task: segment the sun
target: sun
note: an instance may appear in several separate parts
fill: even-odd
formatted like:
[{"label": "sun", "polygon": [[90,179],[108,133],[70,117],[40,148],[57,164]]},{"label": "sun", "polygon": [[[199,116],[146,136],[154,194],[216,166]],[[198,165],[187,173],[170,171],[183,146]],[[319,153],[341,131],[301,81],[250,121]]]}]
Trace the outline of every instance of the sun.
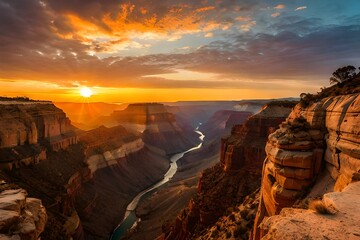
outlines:
[{"label": "sun", "polygon": [[86,87],[82,87],[80,90],[81,97],[82,95],[84,98],[88,98],[92,96],[93,94],[92,90],[90,88]]}]

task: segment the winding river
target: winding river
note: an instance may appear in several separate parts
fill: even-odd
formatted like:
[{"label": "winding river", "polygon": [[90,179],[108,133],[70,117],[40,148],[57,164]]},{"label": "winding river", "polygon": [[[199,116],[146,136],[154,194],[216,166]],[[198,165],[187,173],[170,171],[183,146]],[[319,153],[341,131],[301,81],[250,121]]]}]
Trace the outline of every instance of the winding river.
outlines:
[{"label": "winding river", "polygon": [[[163,179],[148,188],[144,190],[134,197],[132,201],[128,204],[125,215],[123,220],[117,227],[111,235],[110,240],[118,240],[127,233],[128,230],[138,225],[136,224],[142,220],[135,215],[135,210],[139,202],[144,195],[150,193],[159,187],[166,183],[174,176],[177,171],[177,161],[183,157],[187,153],[195,150],[201,148],[202,144],[201,142],[199,145],[195,147],[181,153],[174,154],[170,159],[170,168],[165,174]],[[200,139],[202,142],[205,136],[199,131],[197,126],[195,133],[196,132],[200,134]]]}]

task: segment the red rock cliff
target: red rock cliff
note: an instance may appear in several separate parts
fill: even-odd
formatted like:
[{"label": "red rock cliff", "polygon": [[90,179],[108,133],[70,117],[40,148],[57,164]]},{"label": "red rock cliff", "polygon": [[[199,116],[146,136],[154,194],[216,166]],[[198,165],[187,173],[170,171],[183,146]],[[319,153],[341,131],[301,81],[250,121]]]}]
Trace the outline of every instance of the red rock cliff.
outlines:
[{"label": "red rock cliff", "polygon": [[256,219],[253,239],[260,239],[264,233],[258,227],[264,217],[279,214],[283,208],[290,207],[301,197],[305,197],[306,190],[315,184],[320,171],[329,173],[333,181],[333,191],[340,191],[351,182],[357,179],[360,169],[360,137],[360,117],[360,94],[350,94],[322,99],[305,107],[298,104],[291,113],[287,119],[276,132],[270,135],[266,148],[267,155],[264,161],[260,205]]},{"label": "red rock cliff", "polygon": [[56,107],[50,102],[0,102],[0,168],[12,169],[14,167],[20,167],[20,165],[26,165],[33,164],[46,159],[46,152],[45,147],[56,151],[67,148],[69,145],[76,144],[78,139],[71,125],[70,121],[62,110]]}]

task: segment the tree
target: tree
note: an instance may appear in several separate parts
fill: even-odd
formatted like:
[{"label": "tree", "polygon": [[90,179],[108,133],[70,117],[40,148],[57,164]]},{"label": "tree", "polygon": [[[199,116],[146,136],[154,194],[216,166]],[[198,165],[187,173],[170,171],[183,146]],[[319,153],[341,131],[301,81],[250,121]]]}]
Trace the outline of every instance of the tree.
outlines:
[{"label": "tree", "polygon": [[351,79],[355,77],[356,75],[356,68],[353,66],[349,65],[344,67],[339,68],[334,72],[333,73],[331,78],[330,76],[330,84],[342,83]]}]

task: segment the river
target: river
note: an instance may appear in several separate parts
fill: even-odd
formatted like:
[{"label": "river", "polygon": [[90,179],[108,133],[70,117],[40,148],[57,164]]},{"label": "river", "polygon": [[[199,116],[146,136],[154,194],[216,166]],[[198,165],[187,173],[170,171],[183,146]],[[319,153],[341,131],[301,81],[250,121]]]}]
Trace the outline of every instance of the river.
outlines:
[{"label": "river", "polygon": [[[142,220],[135,215],[135,210],[141,198],[150,193],[159,187],[166,183],[174,176],[177,171],[177,161],[183,157],[187,153],[196,150],[202,147],[202,141],[199,145],[181,153],[174,154],[170,159],[170,168],[165,174],[163,179],[148,188],[144,190],[134,197],[132,201],[128,205],[123,220],[117,227],[111,235],[110,240],[118,240],[127,233],[128,230],[137,226],[137,223]],[[195,133],[196,132],[200,134],[200,140],[203,141],[205,136],[199,131],[197,126]]]}]

